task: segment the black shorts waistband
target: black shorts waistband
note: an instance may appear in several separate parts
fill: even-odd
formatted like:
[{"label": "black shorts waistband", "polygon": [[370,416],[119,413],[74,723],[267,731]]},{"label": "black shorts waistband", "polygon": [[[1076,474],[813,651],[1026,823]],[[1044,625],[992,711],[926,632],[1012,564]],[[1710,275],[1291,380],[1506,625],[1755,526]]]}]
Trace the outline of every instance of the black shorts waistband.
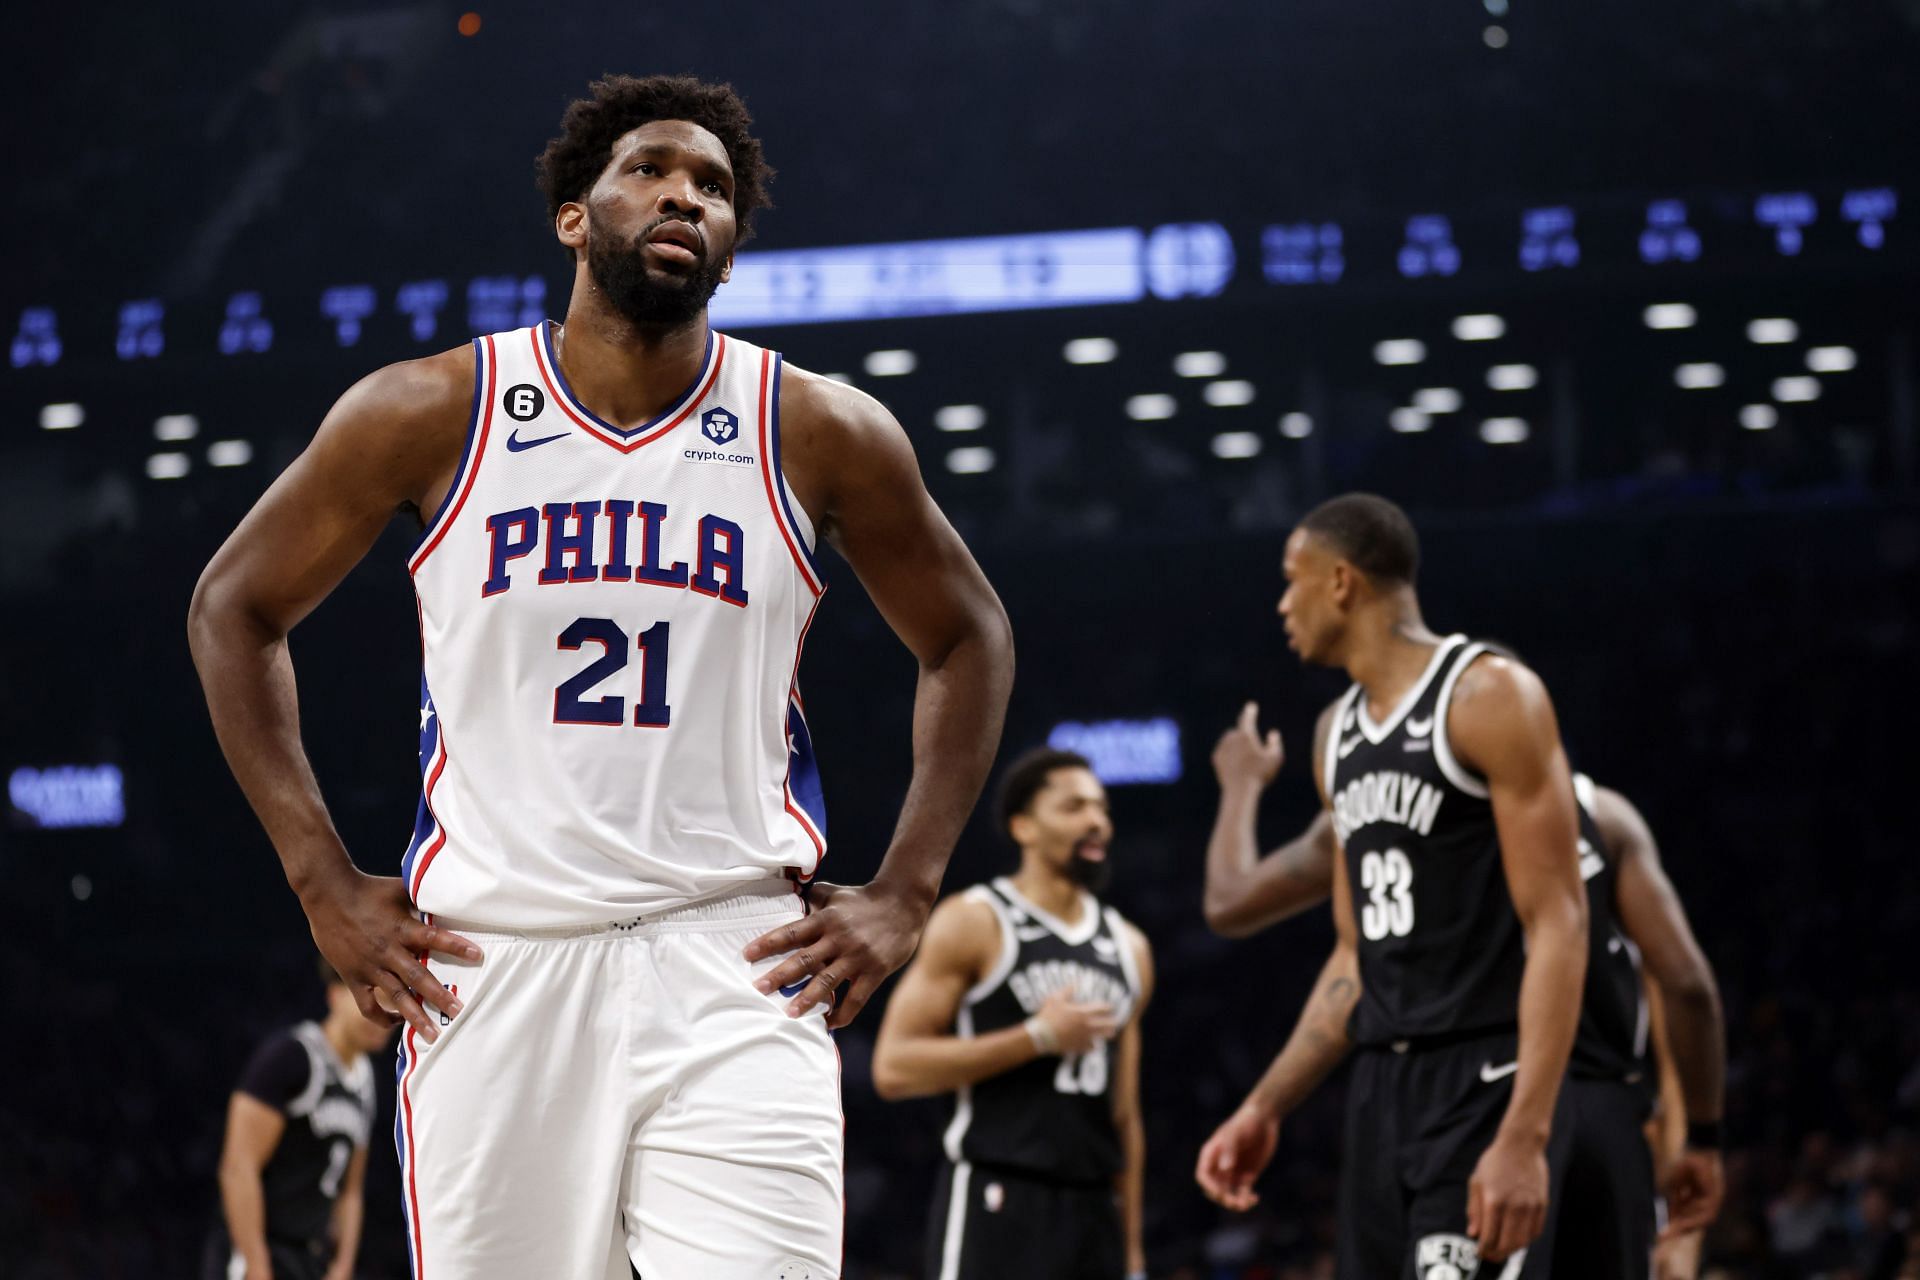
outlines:
[{"label": "black shorts waistband", "polygon": [[1113,1175],[1088,1179],[1078,1179],[1024,1167],[970,1160],[965,1162],[978,1173],[996,1177],[1024,1181],[1060,1190],[1080,1191],[1113,1190]]},{"label": "black shorts waistband", "polygon": [[1363,1050],[1386,1052],[1401,1055],[1420,1053],[1517,1034],[1517,1023],[1501,1026],[1486,1027],[1385,1041],[1366,1042],[1356,1046]]}]

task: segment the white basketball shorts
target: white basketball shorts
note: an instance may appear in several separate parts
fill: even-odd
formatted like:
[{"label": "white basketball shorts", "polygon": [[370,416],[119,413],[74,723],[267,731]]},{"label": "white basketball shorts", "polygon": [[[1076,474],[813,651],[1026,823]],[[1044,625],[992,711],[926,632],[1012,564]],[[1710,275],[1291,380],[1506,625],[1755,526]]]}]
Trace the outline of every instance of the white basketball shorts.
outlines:
[{"label": "white basketball shorts", "polygon": [[519,932],[467,928],[450,919],[432,921],[473,939],[485,955],[477,965],[435,954],[427,966],[465,1005],[432,1045],[408,1028],[400,1044],[396,1132],[414,1277],[424,1280],[628,1280],[630,1261],[643,1280],[833,1280],[841,1274],[843,1135],[838,1053],[820,1011],[789,1019],[784,996],[757,993],[751,982],[778,960],[750,963],[741,956],[747,941],[805,912],[793,885],[784,881],[620,924]]}]

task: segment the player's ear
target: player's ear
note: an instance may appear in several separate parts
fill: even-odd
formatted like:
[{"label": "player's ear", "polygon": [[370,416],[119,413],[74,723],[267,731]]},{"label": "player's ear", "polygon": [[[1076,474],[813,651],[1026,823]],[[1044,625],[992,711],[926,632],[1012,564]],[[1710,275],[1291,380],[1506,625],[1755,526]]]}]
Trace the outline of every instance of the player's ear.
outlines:
[{"label": "player's ear", "polygon": [[556,238],[566,247],[577,252],[585,247],[588,233],[588,216],[585,204],[578,202],[567,202],[562,205],[556,215],[555,224]]},{"label": "player's ear", "polygon": [[730,279],[734,261],[733,257],[730,253],[725,262],[720,277],[720,283],[727,283]]},{"label": "player's ear", "polygon": [[1033,819],[1029,814],[1019,813],[1014,815],[1009,819],[1008,828],[1010,833],[1016,844],[1030,843],[1033,835]]}]

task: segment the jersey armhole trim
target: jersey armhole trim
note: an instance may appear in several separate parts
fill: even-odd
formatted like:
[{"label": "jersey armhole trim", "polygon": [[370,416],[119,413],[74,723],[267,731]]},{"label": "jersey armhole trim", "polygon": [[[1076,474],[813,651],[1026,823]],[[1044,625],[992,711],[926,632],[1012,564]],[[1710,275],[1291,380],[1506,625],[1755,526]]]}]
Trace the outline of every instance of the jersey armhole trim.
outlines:
[{"label": "jersey armhole trim", "polygon": [[[1128,985],[1135,1008],[1143,994],[1138,966],[1138,959],[1132,948],[1131,932],[1126,926],[1124,919],[1115,908],[1106,905],[1102,909],[1109,933],[1117,947],[1119,964]],[[1134,1015],[1133,1009],[1128,1010],[1130,1021]]]},{"label": "jersey armhole trim", "polygon": [[1494,650],[1488,644],[1476,642],[1463,649],[1443,682],[1435,705],[1433,737],[1435,759],[1447,779],[1462,792],[1483,800],[1490,798],[1490,791],[1484,779],[1477,777],[1458,760],[1451,749],[1448,721],[1452,694],[1459,677],[1479,657]]},{"label": "jersey armhole trim", "polygon": [[315,1043],[313,1037],[324,1035],[317,1025],[309,1022],[300,1024],[294,1029],[293,1037],[307,1055],[309,1066],[308,1082],[299,1095],[288,1101],[284,1108],[284,1114],[291,1118],[300,1118],[310,1115],[316,1106],[327,1082],[327,1071],[322,1053]]},{"label": "jersey armhole trim", "polygon": [[966,891],[964,897],[986,903],[992,910],[998,926],[1000,937],[999,953],[992,968],[963,995],[962,1009],[976,1004],[1005,982],[1017,960],[1019,945],[1014,926],[1008,911],[992,891],[984,886],[976,885]]},{"label": "jersey armhole trim", "polygon": [[771,511],[803,580],[816,597],[825,590],[808,529],[803,528],[792,507],[788,488],[782,467],[779,416],[780,387],[784,361],[778,353],[762,350],[759,400],[761,470]]},{"label": "jersey armhole trim", "polygon": [[461,458],[449,488],[433,518],[422,532],[408,563],[409,575],[416,574],[446,535],[465,503],[484,457],[491,419],[495,374],[494,340],[492,334],[473,340],[475,359],[473,400],[464,437]]}]

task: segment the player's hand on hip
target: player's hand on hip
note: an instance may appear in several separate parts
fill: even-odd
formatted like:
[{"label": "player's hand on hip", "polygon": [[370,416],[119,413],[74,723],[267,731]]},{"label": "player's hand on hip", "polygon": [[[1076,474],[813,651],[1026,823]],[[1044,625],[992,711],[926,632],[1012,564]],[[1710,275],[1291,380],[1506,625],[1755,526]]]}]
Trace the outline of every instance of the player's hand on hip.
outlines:
[{"label": "player's hand on hip", "polygon": [[1230,1210],[1246,1211],[1259,1202],[1252,1185],[1271,1160],[1278,1141],[1280,1118],[1244,1104],[1217,1129],[1201,1149],[1194,1176],[1207,1197]]},{"label": "player's hand on hip", "polygon": [[756,980],[755,987],[765,994],[804,983],[785,1008],[790,1017],[802,1017],[817,1005],[828,1003],[828,1027],[843,1028],[857,1015],[881,983],[911,957],[925,925],[927,910],[914,901],[889,892],[879,885],[848,886],[816,881],[808,889],[809,914],[752,940],[743,953],[750,962],[781,954],[787,958]]},{"label": "player's hand on hip", "polygon": [[1718,1217],[1724,1193],[1724,1165],[1719,1151],[1688,1148],[1675,1162],[1668,1174],[1664,1191],[1668,1201],[1669,1220],[1661,1239],[1670,1239],[1705,1229]]},{"label": "player's hand on hip", "polygon": [[1052,1033],[1056,1053],[1061,1056],[1072,1056],[1087,1053],[1098,1043],[1111,1039],[1119,1031],[1119,1022],[1111,1006],[1104,1003],[1090,1003],[1078,1001],[1070,990],[1059,990],[1049,996],[1035,1014]]},{"label": "player's hand on hip", "polygon": [[1468,1185],[1467,1234],[1477,1241],[1482,1260],[1497,1262],[1528,1246],[1544,1228],[1549,1192],[1549,1172],[1543,1145],[1526,1140],[1498,1136],[1479,1159]]},{"label": "player's hand on hip", "polygon": [[429,1008],[450,1019],[459,1014],[462,1003],[427,970],[420,957],[436,952],[476,962],[483,958],[477,945],[462,936],[422,922],[415,913],[402,879],[370,876],[353,870],[304,891],[302,901],[316,946],[351,988],[363,1017],[391,1026],[403,1020],[431,1043],[439,1036],[439,1018],[428,1012]]},{"label": "player's hand on hip", "polygon": [[1262,737],[1258,727],[1258,704],[1250,701],[1246,703],[1236,724],[1222,735],[1214,749],[1212,760],[1217,779],[1223,789],[1236,785],[1263,788],[1273,781],[1284,761],[1284,747],[1278,730],[1270,730]]}]

